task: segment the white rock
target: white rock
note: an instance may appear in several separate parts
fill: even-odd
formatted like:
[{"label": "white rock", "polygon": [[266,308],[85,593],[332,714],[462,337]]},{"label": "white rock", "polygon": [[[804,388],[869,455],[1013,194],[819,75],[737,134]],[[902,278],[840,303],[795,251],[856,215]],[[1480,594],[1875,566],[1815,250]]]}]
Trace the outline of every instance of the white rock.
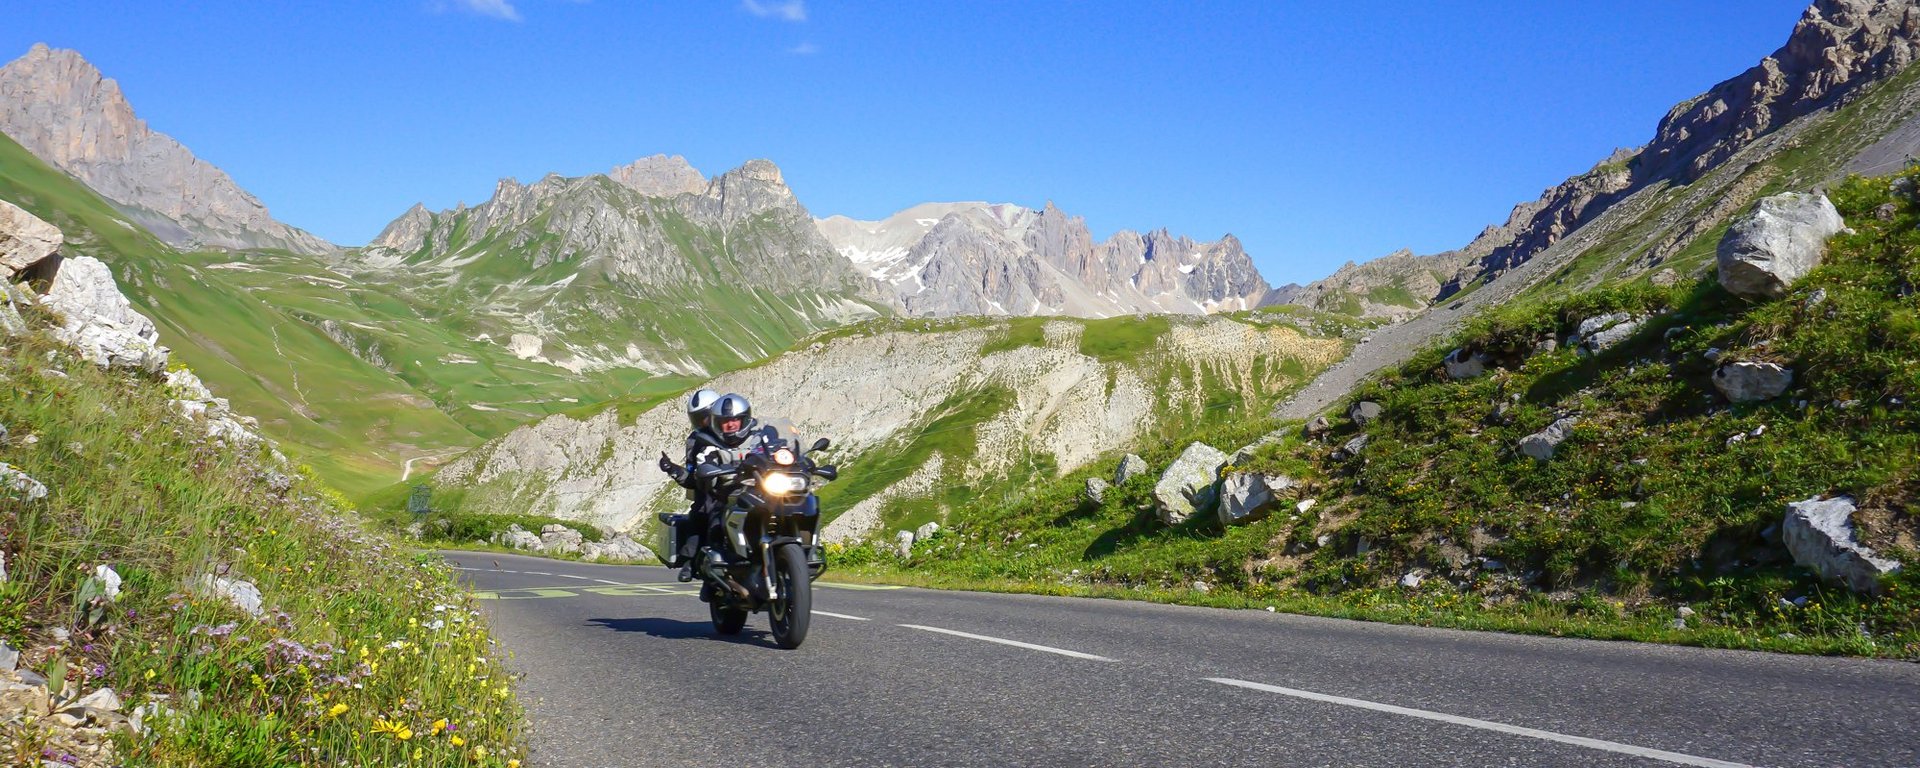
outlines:
[{"label": "white rock", "polygon": [[[915,535],[913,531],[901,530],[896,533],[894,549],[899,556],[904,557],[910,556],[915,542]],[[1038,545],[1029,545],[1030,548]]]},{"label": "white rock", "polygon": [[1226,454],[1210,445],[1196,442],[1191,444],[1171,463],[1154,488],[1153,493],[1160,522],[1171,525],[1185,521],[1198,511],[1213,503],[1218,472],[1227,460]]},{"label": "white rock", "polygon": [[1718,280],[1729,293],[1748,298],[1778,298],[1784,296],[1792,285],[1820,264],[1825,253],[1827,240],[1845,228],[1844,219],[1823,194],[1787,193],[1762,199],[1754,211],[1736,220],[1717,247]]},{"label": "white rock", "polygon": [[122,578],[110,565],[100,564],[94,569],[93,578],[102,584],[102,594],[111,601],[116,601],[121,592]]},{"label": "white rock", "polygon": [[67,709],[76,710],[92,708],[108,712],[119,712],[122,708],[123,704],[121,700],[111,688],[101,688],[80,698],[67,707]]},{"label": "white rock", "polygon": [[1783,541],[1796,563],[1813,571],[1825,580],[1843,585],[1856,592],[1878,594],[1881,590],[1879,577],[1901,570],[1900,562],[1876,556],[1872,550],[1859,543],[1850,518],[1856,508],[1853,498],[1842,496],[1831,499],[1812,498],[1789,504],[1782,526]]},{"label": "white rock", "polygon": [[1291,488],[1296,484],[1293,479],[1284,475],[1241,472],[1233,472],[1222,480],[1218,515],[1223,525],[1236,525],[1249,523],[1265,518],[1279,502],[1278,493]]},{"label": "white rock", "polygon": [[1733,362],[1719,367],[1713,374],[1712,381],[1715,387],[1731,402],[1754,402],[1772,399],[1783,394],[1793,381],[1792,370],[1772,362]]},{"label": "white rock", "polygon": [[8,579],[7,571],[5,565],[5,553],[0,550],[0,584],[5,584]]},{"label": "white rock", "polygon": [[1335,453],[1336,460],[1345,460],[1358,456],[1370,443],[1371,436],[1367,434],[1360,434],[1346,441]]},{"label": "white rock", "polygon": [[1616,312],[1586,319],[1578,326],[1574,343],[1586,354],[1595,354],[1612,347],[1627,339],[1639,329],[1646,318],[1622,312]]},{"label": "white rock", "polygon": [[158,375],[166,369],[168,351],[160,345],[157,331],[152,321],[134,310],[124,295],[120,292],[108,267],[97,259],[82,256],[65,259],[47,294],[41,298],[42,304],[61,319],[61,325],[54,330],[55,337],[80,353],[83,358],[103,368],[127,368]]},{"label": "white rock", "polygon": [[508,531],[495,534],[494,543],[514,549],[525,550],[539,550],[542,546],[542,541],[540,537],[523,529],[516,524],[510,524]]},{"label": "white rock", "polygon": [[1522,438],[1519,442],[1518,449],[1523,454],[1540,461],[1551,460],[1557,451],[1558,446],[1564,442],[1577,420],[1573,417],[1563,417],[1550,424],[1547,428]]},{"label": "white rock", "polygon": [[1314,508],[1317,504],[1317,499],[1310,498],[1302,500],[1295,505],[1296,512],[1302,514],[1307,512]]},{"label": "white rock", "polygon": [[921,542],[929,540],[937,533],[941,530],[941,526],[936,522],[931,521],[918,527],[915,531],[915,542]]},{"label": "white rock", "polygon": [[1483,353],[1477,352],[1468,353],[1464,348],[1457,348],[1448,354],[1442,361],[1449,379],[1460,380],[1478,377],[1485,374],[1489,360]]},{"label": "white rock", "polygon": [[1416,589],[1423,583],[1425,576],[1417,572],[1408,572],[1402,576],[1399,582],[1400,586],[1412,589]]},{"label": "white rock", "polygon": [[15,649],[11,648],[4,640],[0,640],[0,672],[12,672],[16,669],[18,664],[19,652]]},{"label": "white rock", "polygon": [[1688,606],[1680,606],[1676,611],[1677,616],[1682,619],[1692,618],[1695,614],[1695,610]]},{"label": "white rock", "polygon": [[1203,594],[1211,592],[1211,585],[1204,581],[1194,581],[1191,586],[1192,589]]},{"label": "white rock", "polygon": [[259,618],[264,615],[262,595],[254,584],[245,580],[209,574],[202,577],[200,584],[203,593],[225,601],[254,618]]},{"label": "white rock", "polygon": [[1350,406],[1347,413],[1350,420],[1358,426],[1363,427],[1381,417],[1384,412],[1383,406],[1376,402],[1370,401],[1359,401]]},{"label": "white rock", "polygon": [[38,481],[16,468],[4,462],[0,462],[0,492],[4,492],[11,497],[30,502],[46,498],[49,490]]},{"label": "white rock", "polygon": [[1121,485],[1133,477],[1148,473],[1151,469],[1144,459],[1134,454],[1129,453],[1125,455],[1117,466],[1113,483],[1115,485]]},{"label": "white rock", "polygon": [[63,234],[57,227],[6,201],[0,201],[0,283],[12,283],[15,275],[56,253],[63,245]]},{"label": "white rock", "polygon": [[1091,477],[1085,482],[1084,496],[1091,503],[1097,505],[1104,503],[1105,495],[1111,486],[1107,480],[1097,477]]},{"label": "white rock", "polygon": [[623,534],[609,537],[601,542],[587,542],[581,545],[580,549],[583,559],[594,561],[610,560],[641,561],[656,560],[657,556],[651,549],[637,542],[627,535]]}]

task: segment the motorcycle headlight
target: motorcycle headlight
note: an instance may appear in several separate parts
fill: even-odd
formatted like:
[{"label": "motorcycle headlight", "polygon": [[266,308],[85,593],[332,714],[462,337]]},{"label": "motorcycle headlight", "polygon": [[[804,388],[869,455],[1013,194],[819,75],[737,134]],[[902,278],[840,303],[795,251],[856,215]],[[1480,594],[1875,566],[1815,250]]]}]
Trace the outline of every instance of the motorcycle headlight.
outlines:
[{"label": "motorcycle headlight", "polygon": [[796,458],[795,454],[791,449],[785,448],[780,448],[773,453],[772,457],[775,463],[783,466],[793,464]]},{"label": "motorcycle headlight", "polygon": [[807,486],[806,479],[800,475],[781,472],[773,472],[765,475],[760,486],[766,491],[775,495],[788,495],[806,490]]}]

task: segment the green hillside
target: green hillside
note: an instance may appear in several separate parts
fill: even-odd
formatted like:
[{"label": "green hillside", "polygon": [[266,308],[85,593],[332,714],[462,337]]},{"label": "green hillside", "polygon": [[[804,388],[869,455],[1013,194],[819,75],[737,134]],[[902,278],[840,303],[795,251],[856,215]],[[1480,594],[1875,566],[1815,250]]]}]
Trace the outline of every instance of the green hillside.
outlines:
[{"label": "green hillside", "polygon": [[[1777,534],[1787,502],[1842,493],[1860,500],[1863,543],[1910,565],[1920,562],[1920,463],[1920,372],[1920,203],[1891,192],[1889,179],[1851,180],[1832,193],[1853,231],[1832,241],[1826,263],[1781,300],[1749,303],[1726,294],[1711,277],[1660,289],[1636,283],[1503,306],[1354,394],[1383,405],[1384,417],[1363,427],[1340,420],[1325,441],[1303,442],[1297,425],[1274,424],[1287,438],[1226,472],[1276,472],[1303,481],[1296,497],[1317,505],[1294,515],[1291,502],[1267,520],[1226,529],[1210,516],[1168,528],[1143,511],[1152,479],[1129,484],[1098,507],[1085,504],[1078,486],[1087,477],[1111,471],[1111,462],[1078,472],[1009,503],[959,507],[942,536],[904,561],[869,546],[845,554],[869,573],[934,583],[1258,605],[1383,620],[1757,648],[1920,658],[1920,573],[1908,566],[1873,599],[1822,584],[1791,562]],[[1795,370],[1794,385],[1782,398],[1731,405],[1710,384],[1709,348],[1721,360],[1776,361]],[[1569,335],[1582,319],[1625,311],[1651,318],[1632,338],[1595,356],[1536,346]],[[1549,462],[1517,453],[1517,441],[1567,413],[1579,416],[1570,437]],[[1481,351],[1501,366],[1486,376],[1453,382],[1442,371],[1441,357],[1456,346]],[[1230,449],[1249,433],[1203,427],[1186,435]],[[1369,440],[1357,458],[1341,460],[1333,449],[1362,434]],[[1157,470],[1172,456],[1181,440],[1145,452]],[[1874,212],[1890,201],[1897,212],[1884,222]],[[1677,607],[1692,617],[1674,626]]]},{"label": "green hillside", "polygon": [[[425,400],[406,380],[357,358],[296,315],[297,305],[282,304],[278,297],[265,298],[226,277],[235,271],[212,268],[235,258],[227,253],[178,253],[148,235],[83,186],[35,158],[12,140],[0,135],[0,196],[61,228],[67,239],[66,254],[96,256],[110,265],[130,300],[159,325],[165,344],[237,410],[260,419],[262,433],[280,442],[286,452],[311,465],[330,483],[352,494],[397,480],[403,461],[413,456],[449,453],[479,441],[473,432]],[[320,269],[301,257],[267,254],[264,260],[306,264],[302,269]]]}]

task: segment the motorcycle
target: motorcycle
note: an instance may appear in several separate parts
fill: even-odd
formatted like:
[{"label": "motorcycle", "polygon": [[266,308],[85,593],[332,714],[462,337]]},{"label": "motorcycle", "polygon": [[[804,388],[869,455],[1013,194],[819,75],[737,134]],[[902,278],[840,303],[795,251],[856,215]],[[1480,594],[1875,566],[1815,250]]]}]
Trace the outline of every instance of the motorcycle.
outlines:
[{"label": "motorcycle", "polygon": [[[708,604],[715,631],[722,636],[741,633],[749,613],[767,611],[775,643],[786,650],[799,647],[808,633],[811,610],[811,583],[827,570],[822,546],[818,540],[821,513],[813,490],[819,482],[837,479],[837,467],[815,464],[806,453],[827,450],[832,443],[821,437],[804,453],[790,433],[770,427],[731,463],[703,463],[688,470],[698,482],[708,483],[722,503],[692,567],[703,582],[700,599]],[[688,522],[685,514],[661,513],[657,518],[667,525],[671,550],[677,552]]]}]

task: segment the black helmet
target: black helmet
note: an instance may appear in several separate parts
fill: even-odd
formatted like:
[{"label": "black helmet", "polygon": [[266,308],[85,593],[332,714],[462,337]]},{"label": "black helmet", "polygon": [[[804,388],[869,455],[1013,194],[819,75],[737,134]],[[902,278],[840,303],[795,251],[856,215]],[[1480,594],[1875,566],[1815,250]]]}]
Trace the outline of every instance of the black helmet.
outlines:
[{"label": "black helmet", "polygon": [[751,406],[744,396],[737,394],[727,394],[719,399],[710,409],[709,424],[711,430],[730,446],[737,446],[744,441],[753,424]]},{"label": "black helmet", "polygon": [[687,403],[687,412],[692,426],[697,429],[705,427],[712,407],[720,398],[720,394],[711,389],[701,388],[692,393]]}]

